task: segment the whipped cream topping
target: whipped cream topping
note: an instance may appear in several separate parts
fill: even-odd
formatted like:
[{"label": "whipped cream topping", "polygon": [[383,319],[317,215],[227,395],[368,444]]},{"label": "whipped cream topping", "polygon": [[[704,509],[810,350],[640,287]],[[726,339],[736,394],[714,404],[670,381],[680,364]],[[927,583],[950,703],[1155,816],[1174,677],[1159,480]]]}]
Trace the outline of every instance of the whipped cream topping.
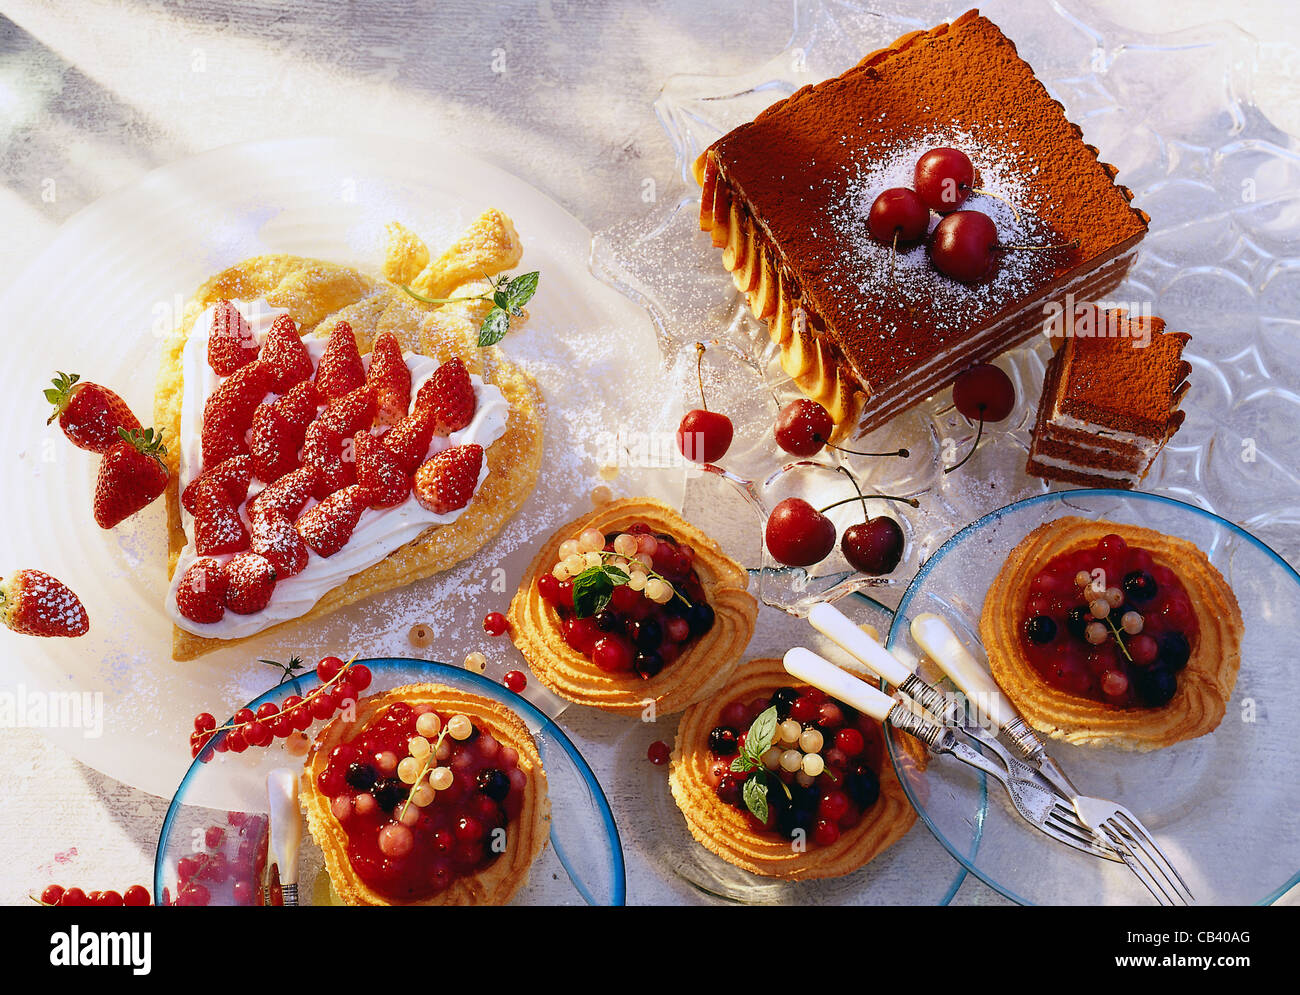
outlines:
[{"label": "whipped cream topping", "polygon": [[[175,624],[188,632],[207,637],[232,639],[252,635],[281,622],[304,615],[329,591],[357,573],[373,565],[432,526],[453,523],[465,508],[438,515],[421,506],[412,494],[395,507],[364,510],[348,543],[331,557],[322,557],[309,549],[307,567],[297,575],[279,580],[265,610],[245,617],[228,611],[219,622],[204,624],[185,619],[177,608],[176,595],[182,575],[199,557],[194,546],[192,517],[182,509],[182,525],[189,541],[180,555],[167,596],[166,609]],[[201,434],[203,411],[207,398],[222,381],[207,363],[208,338],[212,325],[212,306],[197,315],[182,353],[183,389],[181,421],[179,489],[183,490],[202,469]],[[485,450],[505,433],[510,407],[500,389],[471,375],[477,409],[469,425],[447,437],[433,437],[428,457],[457,445],[478,444]],[[276,317],[287,312],[261,300],[231,302],[247,321],[259,344],[264,339]],[[410,352],[402,354],[412,377],[412,399],[440,365],[436,359]],[[327,339],[309,337],[302,339],[315,365],[326,348]],[[248,526],[247,505],[266,485],[255,478],[239,513]],[[485,459],[475,488],[481,487],[490,470]],[[212,557],[221,563],[233,558],[230,554]],[[317,502],[310,498],[303,513]],[[369,354],[361,358],[368,370]]]}]

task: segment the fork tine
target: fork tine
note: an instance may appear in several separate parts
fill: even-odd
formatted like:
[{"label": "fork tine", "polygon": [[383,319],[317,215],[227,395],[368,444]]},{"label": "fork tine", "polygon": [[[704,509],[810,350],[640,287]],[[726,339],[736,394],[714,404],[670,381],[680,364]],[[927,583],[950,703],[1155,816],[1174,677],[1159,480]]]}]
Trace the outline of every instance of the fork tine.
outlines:
[{"label": "fork tine", "polygon": [[1117,852],[1103,840],[1089,830],[1081,829],[1076,825],[1060,818],[1054,814],[1049,815],[1047,821],[1055,833],[1068,837],[1093,854],[1104,859],[1119,859]]},{"label": "fork tine", "polygon": [[1176,881],[1182,890],[1179,896],[1187,905],[1195,901],[1195,896],[1172,862],[1137,818],[1125,808],[1117,806],[1116,817],[1122,819],[1129,824],[1140,845],[1157,859],[1163,872],[1167,869],[1166,877],[1172,887]]},{"label": "fork tine", "polygon": [[1162,905],[1186,904],[1176,892],[1172,896],[1164,885],[1174,886],[1162,873],[1157,874],[1159,867],[1157,863],[1155,871],[1150,865],[1154,861],[1128,829],[1112,816],[1103,822],[1102,826],[1120,850],[1123,860]]}]

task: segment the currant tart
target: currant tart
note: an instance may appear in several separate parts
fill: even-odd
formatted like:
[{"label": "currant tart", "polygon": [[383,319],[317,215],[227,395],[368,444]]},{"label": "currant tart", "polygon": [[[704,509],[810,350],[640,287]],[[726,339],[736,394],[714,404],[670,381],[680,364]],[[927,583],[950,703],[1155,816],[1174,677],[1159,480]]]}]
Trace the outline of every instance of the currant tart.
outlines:
[{"label": "currant tart", "polygon": [[994,678],[1035,729],[1076,745],[1104,745],[1139,751],[1152,750],[1213,732],[1224,716],[1240,668],[1243,621],[1233,590],[1194,544],[1147,528],[1066,516],[1033,530],[1010,554],[987,594],[979,627]]},{"label": "currant tart", "polygon": [[507,904],[526,881],[529,868],[549,839],[550,808],[546,778],[535,743],[523,722],[504,705],[471,693],[435,684],[410,684],[359,701],[354,722],[337,716],[319,732],[307,757],[301,791],[309,829],[321,849],[334,891],[349,905]]},{"label": "currant tart", "polygon": [[661,714],[677,711],[723,686],[753,634],[758,602],[747,592],[748,574],[710,539],[665,504],[646,497],[613,501],[559,529],[538,551],[512,601],[508,617],[512,637],[543,685],[567,699],[614,712],[642,712],[650,702]]},{"label": "currant tart", "polygon": [[904,836],[916,818],[885,752],[882,727],[876,721],[813,688],[792,686],[780,659],[757,659],[742,666],[726,689],[685,710],[670,760],[669,784],[694,838],[723,859],[753,873],[790,880],[837,877],[858,869]]},{"label": "currant tart", "polygon": [[479,327],[493,306],[489,284],[471,282],[516,266],[523,249],[508,217],[489,210],[443,256],[433,259],[422,240],[393,224],[382,279],[320,260],[280,255],[253,257],[214,276],[197,291],[175,333],[165,341],[154,414],[170,441],[166,458],[171,583],[166,607],[173,622],[173,658],[187,660],[292,621],[313,618],[449,568],[475,552],[500,529],[534,488],[542,453],[541,399],[535,382],[497,347],[478,348]]}]

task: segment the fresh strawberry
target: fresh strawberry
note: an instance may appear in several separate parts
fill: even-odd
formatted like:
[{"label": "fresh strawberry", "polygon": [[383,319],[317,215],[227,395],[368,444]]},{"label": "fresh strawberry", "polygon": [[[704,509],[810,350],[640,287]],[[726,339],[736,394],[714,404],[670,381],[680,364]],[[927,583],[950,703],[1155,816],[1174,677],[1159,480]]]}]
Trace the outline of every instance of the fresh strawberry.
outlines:
[{"label": "fresh strawberry", "polygon": [[178,610],[182,616],[194,622],[207,624],[218,622],[224,617],[225,609],[224,602],[227,585],[227,578],[219,561],[211,558],[200,558],[191,565],[182,576],[178,585],[176,597]]},{"label": "fresh strawberry", "polygon": [[302,463],[316,468],[319,476],[311,493],[319,499],[354,483],[356,478],[355,457],[352,438],[343,436],[319,420],[308,427],[302,450]]},{"label": "fresh strawberry", "polygon": [[320,473],[314,466],[306,465],[281,478],[263,490],[249,503],[250,518],[255,521],[258,516],[277,513],[292,520],[297,517],[318,484]]},{"label": "fresh strawberry", "polygon": [[248,552],[239,554],[226,563],[223,569],[226,579],[225,605],[230,611],[240,615],[249,615],[264,609],[272,596],[277,578],[276,570],[265,557],[255,553]]},{"label": "fresh strawberry", "polygon": [[209,333],[207,357],[209,365],[219,376],[226,377],[258,358],[258,345],[248,322],[229,300],[222,299],[214,306],[212,325]]},{"label": "fresh strawberry", "polygon": [[367,383],[374,388],[377,404],[376,424],[393,426],[406,415],[410,407],[412,384],[410,372],[403,357],[400,345],[394,335],[385,331],[375,338],[370,355],[370,362],[367,374]]},{"label": "fresh strawberry", "polygon": [[360,388],[332,401],[320,415],[317,420],[339,435],[347,437],[370,428],[374,421],[376,410],[376,399],[374,389],[368,385]]},{"label": "fresh strawberry", "polygon": [[253,414],[269,389],[270,383],[266,368],[259,362],[254,362],[239,369],[216,388],[205,403],[201,436],[203,466],[211,466],[248,451],[245,435],[251,425]]},{"label": "fresh strawberry", "polygon": [[41,571],[24,568],[0,580],[0,621],[10,629],[21,634],[46,637],[73,637],[85,634],[89,627],[88,616],[80,600],[68,587],[55,578]]},{"label": "fresh strawberry", "polygon": [[378,439],[367,432],[359,432],[354,439],[354,449],[357,481],[368,493],[371,507],[382,508],[394,506],[405,500],[411,489],[411,475],[403,469],[396,455],[380,443]]},{"label": "fresh strawberry", "polygon": [[53,380],[53,387],[45,389],[44,396],[55,407],[46,424],[59,420],[60,427],[69,440],[79,448],[102,454],[107,452],[120,441],[118,429],[123,428],[130,431],[140,428],[140,423],[119,395],[107,388],[90,382],[79,383],[79,375],[59,372]]},{"label": "fresh strawberry", "polygon": [[236,507],[246,499],[253,472],[253,465],[248,455],[234,457],[205,470],[190,482],[181,494],[181,502],[185,510],[193,514],[195,509],[195,497],[197,486],[201,481],[212,481],[220,486]]},{"label": "fresh strawberry", "polygon": [[273,483],[298,467],[297,453],[302,441],[303,433],[296,430],[277,409],[275,403],[264,403],[257,408],[253,418],[250,451],[253,469],[257,478],[268,483]]},{"label": "fresh strawberry", "polygon": [[423,464],[415,474],[414,491],[419,504],[435,514],[445,514],[466,507],[477,486],[484,455],[482,447],[474,443],[445,450]]},{"label": "fresh strawberry", "polygon": [[265,557],[273,566],[279,579],[293,576],[299,573],[306,567],[308,560],[308,549],[289,517],[274,511],[257,517],[253,520],[251,531],[251,551]]},{"label": "fresh strawberry", "polygon": [[308,546],[322,557],[328,557],[339,551],[348,541],[368,503],[368,495],[360,485],[353,484],[333,493],[304,513],[297,521],[296,528]]},{"label": "fresh strawberry", "polygon": [[93,517],[101,528],[110,529],[148,505],[165,490],[169,477],[163,458],[166,453],[161,434],[151,429],[119,430],[119,442],[102,457],[93,498]]},{"label": "fresh strawberry", "polygon": [[434,416],[434,434],[444,436],[464,428],[470,423],[476,410],[476,400],[470,376],[463,362],[458,356],[440,366],[422,386],[416,396],[415,407],[431,411]]},{"label": "fresh strawberry", "polygon": [[316,419],[321,400],[320,396],[313,382],[308,380],[296,385],[275,400],[277,409],[299,433],[304,433],[309,424]]},{"label": "fresh strawberry", "polygon": [[381,443],[396,456],[399,464],[406,473],[412,474],[427,458],[433,435],[434,419],[432,412],[417,407],[381,437]]},{"label": "fresh strawberry", "polygon": [[347,321],[338,321],[332,330],[317,369],[315,383],[322,396],[328,399],[338,398],[362,386],[365,381],[365,372],[352,329]]},{"label": "fresh strawberry", "polygon": [[194,539],[197,552],[202,556],[240,552],[249,548],[249,534],[234,504],[225,491],[213,481],[201,481],[196,488],[194,495]]},{"label": "fresh strawberry", "polygon": [[257,356],[269,369],[272,388],[276,393],[283,394],[295,385],[310,379],[314,371],[310,356],[298,333],[294,320],[286,315],[281,315],[274,320]]}]

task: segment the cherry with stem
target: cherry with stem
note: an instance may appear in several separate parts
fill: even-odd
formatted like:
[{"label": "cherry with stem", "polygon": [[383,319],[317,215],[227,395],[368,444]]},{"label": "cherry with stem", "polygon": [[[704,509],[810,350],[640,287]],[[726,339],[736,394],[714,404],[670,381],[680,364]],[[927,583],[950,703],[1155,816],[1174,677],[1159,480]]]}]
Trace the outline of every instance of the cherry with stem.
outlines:
[{"label": "cherry with stem", "polygon": [[1002,421],[1009,416],[1014,407],[1016,396],[1014,386],[1010,378],[997,366],[985,363],[974,366],[962,373],[953,385],[953,402],[958,411],[972,422],[978,420],[977,435],[971,448],[958,463],[944,469],[945,475],[959,469],[973,456],[980,442],[985,423]]}]

